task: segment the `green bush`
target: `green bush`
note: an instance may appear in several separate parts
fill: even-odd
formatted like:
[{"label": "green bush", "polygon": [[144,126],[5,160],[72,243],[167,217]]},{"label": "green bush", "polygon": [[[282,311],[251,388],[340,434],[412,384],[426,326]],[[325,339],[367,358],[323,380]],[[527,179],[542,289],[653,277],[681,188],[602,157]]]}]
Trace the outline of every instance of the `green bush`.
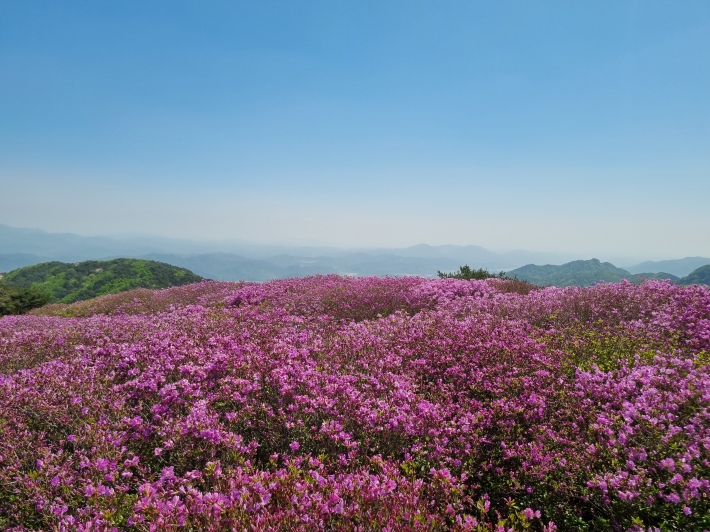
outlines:
[{"label": "green bush", "polygon": [[0,285],[0,316],[16,314],[23,314],[31,310],[42,306],[49,302],[50,298],[50,294],[45,291],[34,287],[24,288],[20,288]]},{"label": "green bush", "polygon": [[486,269],[482,268],[475,270],[466,265],[460,267],[457,272],[447,273],[440,271],[437,272],[439,278],[453,278],[467,280],[481,280],[491,278],[496,278],[510,280],[502,271],[497,274],[491,273]]}]

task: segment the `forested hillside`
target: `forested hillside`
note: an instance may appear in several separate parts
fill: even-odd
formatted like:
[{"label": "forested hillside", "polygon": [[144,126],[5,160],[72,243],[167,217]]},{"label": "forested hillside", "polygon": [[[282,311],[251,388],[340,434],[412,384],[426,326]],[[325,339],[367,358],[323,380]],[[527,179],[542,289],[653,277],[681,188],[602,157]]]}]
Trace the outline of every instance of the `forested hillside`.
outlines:
[{"label": "forested hillside", "polygon": [[531,264],[512,270],[507,274],[538,285],[569,286],[590,286],[600,281],[613,282],[618,282],[624,279],[635,280],[635,276],[623,269],[619,268],[608,262],[602,262],[597,259],[575,261],[561,265],[546,265],[542,266]]},{"label": "forested hillside", "polygon": [[560,265],[541,265],[530,264],[507,272],[507,276],[523,280],[541,286],[578,286],[582,287],[591,286],[599,282],[619,282],[624,279],[637,283],[647,279],[669,280],[674,283],[684,284],[679,277],[665,271],[657,272],[646,272],[633,274],[608,262],[602,262],[596,259],[579,260]]},{"label": "forested hillside", "polygon": [[25,267],[9,272],[0,281],[5,286],[21,288],[34,288],[48,293],[52,302],[68,303],[137,288],[164,288],[183,285],[203,280],[199,276],[186,269],[159,262],[139,259],[115,259],[106,261],[88,261],[76,263],[49,262]]},{"label": "forested hillside", "polygon": [[679,284],[684,285],[701,284],[710,285],[710,265],[706,265],[696,269],[687,276],[679,280]]}]

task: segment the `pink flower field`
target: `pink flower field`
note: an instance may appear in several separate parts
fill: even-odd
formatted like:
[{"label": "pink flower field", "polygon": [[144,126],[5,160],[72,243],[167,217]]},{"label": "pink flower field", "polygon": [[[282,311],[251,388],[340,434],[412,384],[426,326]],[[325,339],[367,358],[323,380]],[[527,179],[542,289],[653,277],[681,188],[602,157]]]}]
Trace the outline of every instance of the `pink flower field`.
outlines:
[{"label": "pink flower field", "polygon": [[49,305],[29,315],[0,318],[0,529],[7,530],[496,530],[710,530],[710,291],[702,286],[680,287],[663,282],[600,284],[590,288],[535,289],[499,279],[479,280],[318,276],[256,284],[207,282],[159,291],[139,290],[68,305]]}]

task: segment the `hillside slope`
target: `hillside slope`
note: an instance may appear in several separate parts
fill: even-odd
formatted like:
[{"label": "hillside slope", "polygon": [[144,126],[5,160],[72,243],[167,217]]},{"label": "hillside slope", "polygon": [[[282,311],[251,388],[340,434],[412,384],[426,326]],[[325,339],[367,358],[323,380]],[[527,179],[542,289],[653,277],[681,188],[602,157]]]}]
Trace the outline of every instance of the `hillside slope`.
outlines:
[{"label": "hillside slope", "polygon": [[[647,272],[643,272],[632,276],[639,280],[646,279],[669,280],[675,284],[679,284],[681,278],[668,272],[661,272],[653,273]],[[629,280],[634,280],[630,278]]]},{"label": "hillside slope", "polygon": [[710,265],[706,265],[696,269],[687,276],[679,280],[678,284],[685,285],[691,285],[696,284],[703,285],[710,285]]},{"label": "hillside slope", "polygon": [[590,286],[599,281],[618,282],[624,279],[636,281],[637,277],[627,271],[607,262],[602,263],[597,259],[573,261],[562,265],[546,265],[542,266],[531,264],[506,272],[509,276],[530,282],[537,285],[570,286]]},{"label": "hillside slope", "polygon": [[189,284],[203,279],[186,269],[159,262],[139,259],[115,259],[106,261],[88,261],[76,263],[49,262],[21,268],[7,273],[0,281],[3,285],[25,288],[32,287],[48,292],[52,302],[68,303],[137,288],[164,288]]}]

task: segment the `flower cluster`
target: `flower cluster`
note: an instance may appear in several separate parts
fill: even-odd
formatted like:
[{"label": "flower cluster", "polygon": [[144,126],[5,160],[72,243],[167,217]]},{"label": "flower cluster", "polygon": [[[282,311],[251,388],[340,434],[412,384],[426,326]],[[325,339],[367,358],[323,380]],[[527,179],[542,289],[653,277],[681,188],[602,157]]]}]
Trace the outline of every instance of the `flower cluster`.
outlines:
[{"label": "flower cluster", "polygon": [[168,528],[262,530],[702,530],[710,525],[710,290],[658,282],[602,284],[589,288],[523,289],[509,281],[319,276],[257,284],[207,282],[159,291],[137,291],[0,319],[0,528],[11,530],[159,530]]}]

